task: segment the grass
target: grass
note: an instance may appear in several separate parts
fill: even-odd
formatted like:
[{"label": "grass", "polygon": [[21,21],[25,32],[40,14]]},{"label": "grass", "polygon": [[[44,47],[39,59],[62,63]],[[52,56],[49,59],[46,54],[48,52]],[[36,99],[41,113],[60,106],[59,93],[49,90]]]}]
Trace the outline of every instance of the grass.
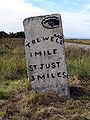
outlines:
[{"label": "grass", "polygon": [[66,49],[67,63],[68,70],[70,78],[71,77],[76,76],[79,80],[83,81],[90,80],[90,50],[84,50],[86,49],[75,47],[77,48],[73,47],[67,47]]},{"label": "grass", "polygon": [[11,120],[67,120],[89,120],[90,118],[90,51],[81,48],[69,47],[66,48],[66,53],[67,63],[69,78],[71,97],[70,99],[65,101],[60,99],[57,95],[53,94],[43,93],[38,93],[34,91],[29,91],[28,88],[29,82],[28,84],[27,75],[27,71],[25,59],[24,44],[24,40],[20,39],[0,39],[0,116],[2,120],[8,119]]},{"label": "grass", "polygon": [[[7,40],[5,44],[2,43],[0,46],[0,81],[5,80],[10,80],[10,79],[12,80],[17,79],[21,79],[26,77],[27,76],[25,60],[24,47],[22,46],[16,46],[17,43],[14,42],[16,41],[12,42],[12,40],[10,46],[9,43],[7,45]],[[15,43],[15,46],[13,45],[13,48],[11,44],[13,44]]]},{"label": "grass", "polygon": [[22,81],[20,80],[16,80],[10,81],[12,80],[4,81],[0,82],[0,99],[7,99],[19,89],[22,87],[22,88],[25,87],[27,88],[28,81],[23,79]]},{"label": "grass", "polygon": [[81,39],[83,40],[79,39],[66,39],[65,42],[74,43],[82,44],[89,45],[90,45],[90,39],[86,40],[88,39]]}]

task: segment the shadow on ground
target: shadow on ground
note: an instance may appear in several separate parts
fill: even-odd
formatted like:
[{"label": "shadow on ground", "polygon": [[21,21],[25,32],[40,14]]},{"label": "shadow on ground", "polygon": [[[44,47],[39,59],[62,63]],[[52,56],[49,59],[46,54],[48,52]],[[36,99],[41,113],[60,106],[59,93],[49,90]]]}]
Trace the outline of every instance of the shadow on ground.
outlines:
[{"label": "shadow on ground", "polygon": [[74,86],[70,87],[70,92],[71,98],[77,99],[81,97],[86,97],[90,98],[90,90],[88,90],[85,88],[81,86],[77,87],[78,86]]}]

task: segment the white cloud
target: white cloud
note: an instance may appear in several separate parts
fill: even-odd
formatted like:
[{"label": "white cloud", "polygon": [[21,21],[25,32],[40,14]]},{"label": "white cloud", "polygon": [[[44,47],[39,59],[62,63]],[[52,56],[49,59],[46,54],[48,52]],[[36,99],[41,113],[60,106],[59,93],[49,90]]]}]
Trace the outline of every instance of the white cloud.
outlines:
[{"label": "white cloud", "polygon": [[88,11],[89,8],[90,11],[90,3],[88,4],[86,4],[85,7]]},{"label": "white cloud", "polygon": [[75,37],[79,37],[83,38],[84,37],[88,37],[86,38],[90,37],[89,30],[90,32],[90,14],[89,13],[85,11],[75,12],[70,12],[66,11],[68,12],[63,12],[61,13],[62,15],[63,28],[64,28],[65,37],[72,37],[70,36],[74,37],[77,36]]},{"label": "white cloud", "polygon": [[23,1],[25,0],[0,0],[0,30],[5,30],[6,32],[19,31],[21,28],[21,30],[23,29],[22,22],[24,18],[37,15],[48,14],[48,11],[40,8],[39,7],[35,7],[31,4],[28,4]]},{"label": "white cloud", "polygon": [[[23,0],[0,0],[0,31],[3,30],[7,32],[16,32],[20,30],[23,30],[23,23],[22,23],[24,19],[24,18],[32,16],[40,15],[45,14],[49,14],[50,12],[48,10],[42,9],[38,7],[36,7],[29,3],[27,3]],[[79,12],[74,11],[74,13],[72,9],[72,11],[66,11],[66,9],[65,8],[63,12],[58,11],[58,13],[60,13],[61,14],[62,18],[63,25],[64,31],[64,35],[67,37],[90,37],[89,30],[90,32],[90,4],[88,4],[83,7],[83,10],[79,10]],[[39,1],[47,1],[45,0],[36,0]],[[50,4],[52,6],[55,4],[53,3],[52,5]],[[55,12],[56,14],[56,9]],[[48,2],[47,3],[48,5]]]},{"label": "white cloud", "polygon": [[41,2],[46,2],[46,0],[34,0],[32,1]]}]

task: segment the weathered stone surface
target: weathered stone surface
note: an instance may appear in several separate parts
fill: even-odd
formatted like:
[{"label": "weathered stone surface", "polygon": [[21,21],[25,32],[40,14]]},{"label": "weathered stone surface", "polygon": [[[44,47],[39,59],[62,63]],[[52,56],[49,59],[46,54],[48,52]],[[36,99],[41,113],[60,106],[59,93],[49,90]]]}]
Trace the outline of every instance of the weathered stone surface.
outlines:
[{"label": "weathered stone surface", "polygon": [[57,94],[61,97],[69,97],[68,83],[67,76],[67,70],[65,60],[64,42],[63,35],[62,27],[61,16],[58,14],[53,14],[51,15],[41,16],[26,18],[23,23],[26,37],[25,42],[26,57],[28,70],[28,77],[30,82],[30,86],[32,90],[33,89],[39,92],[52,92]]}]

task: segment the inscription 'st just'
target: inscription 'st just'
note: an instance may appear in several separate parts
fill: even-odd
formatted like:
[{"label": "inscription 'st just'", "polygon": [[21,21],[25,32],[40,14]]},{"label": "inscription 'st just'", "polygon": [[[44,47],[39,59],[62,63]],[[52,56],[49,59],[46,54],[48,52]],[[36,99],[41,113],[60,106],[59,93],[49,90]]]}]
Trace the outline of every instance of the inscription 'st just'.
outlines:
[{"label": "inscription 'st just'", "polygon": [[26,36],[25,40],[25,44],[26,60],[27,64],[28,78],[30,82],[30,88],[33,89],[38,92],[49,92],[54,93],[61,97],[68,98],[70,97],[68,86],[68,82],[67,77],[68,76],[67,71],[65,60],[64,42],[63,35],[62,25],[61,16],[58,14],[50,14],[52,15],[38,16],[34,17],[26,18],[23,23],[24,27],[25,35]]}]

